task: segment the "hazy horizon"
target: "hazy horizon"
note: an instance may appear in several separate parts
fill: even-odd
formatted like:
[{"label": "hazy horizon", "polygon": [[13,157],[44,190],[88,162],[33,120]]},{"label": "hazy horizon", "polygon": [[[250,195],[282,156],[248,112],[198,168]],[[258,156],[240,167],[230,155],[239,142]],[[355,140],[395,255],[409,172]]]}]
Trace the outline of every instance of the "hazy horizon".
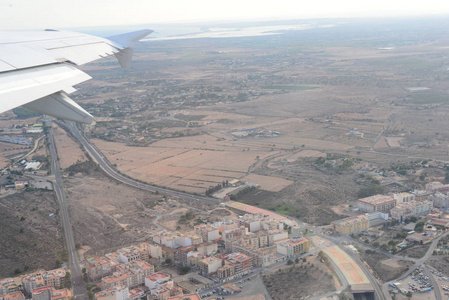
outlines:
[{"label": "hazy horizon", "polygon": [[384,0],[373,2],[343,0],[338,2],[327,0],[316,1],[312,3],[305,3],[300,1],[278,0],[274,6],[272,1],[257,1],[249,0],[243,1],[231,0],[226,3],[200,0],[191,1],[171,0],[160,3],[150,3],[139,0],[132,0],[125,2],[117,0],[110,1],[100,0],[95,2],[84,0],[77,1],[75,6],[72,2],[65,1],[45,0],[33,2],[22,0],[0,0],[0,29],[5,30],[18,30],[56,28],[56,29],[105,26],[132,26],[148,24],[192,24],[216,22],[237,22],[338,18],[375,18],[437,16],[449,14],[449,4],[433,0],[425,2],[419,1],[388,1]]}]

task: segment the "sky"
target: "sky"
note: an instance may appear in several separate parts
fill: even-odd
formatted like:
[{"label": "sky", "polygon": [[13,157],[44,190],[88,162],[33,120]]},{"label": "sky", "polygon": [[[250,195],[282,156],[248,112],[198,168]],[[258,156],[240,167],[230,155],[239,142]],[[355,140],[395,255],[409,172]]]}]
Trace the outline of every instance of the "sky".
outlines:
[{"label": "sky", "polygon": [[216,21],[247,21],[320,18],[383,17],[429,15],[440,15],[449,14],[449,1],[438,0],[335,0],[200,0],[54,0],[0,0],[0,30],[12,30],[43,29],[50,28],[57,29],[98,26],[113,26],[147,24]]}]

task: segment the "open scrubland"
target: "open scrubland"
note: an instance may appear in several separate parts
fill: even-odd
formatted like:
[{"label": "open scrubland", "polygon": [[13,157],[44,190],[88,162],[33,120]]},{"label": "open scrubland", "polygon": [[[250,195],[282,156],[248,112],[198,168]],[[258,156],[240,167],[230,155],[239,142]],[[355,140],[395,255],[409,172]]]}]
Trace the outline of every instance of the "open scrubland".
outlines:
[{"label": "open scrubland", "polygon": [[[271,36],[242,38],[154,41],[139,45],[137,59],[131,70],[118,70],[108,61],[85,67],[95,80],[83,85],[75,97],[99,118],[95,125],[87,128],[95,143],[118,170],[134,178],[158,185],[204,195],[207,188],[234,179],[259,184],[259,189],[241,197],[241,201],[287,212],[312,223],[339,218],[334,206],[351,203],[361,187],[356,181],[355,168],[331,173],[317,168],[314,163],[317,158],[332,155],[358,159],[361,165],[371,164],[378,168],[418,159],[447,159],[449,135],[444,129],[449,112],[447,92],[449,73],[446,69],[447,41],[430,21],[422,20],[416,32],[410,32],[407,22],[392,21],[384,23],[354,21],[330,28],[306,30]],[[356,30],[358,26],[370,33],[365,37]]]},{"label": "open scrubland", "polygon": [[25,192],[9,195],[2,189],[0,200],[0,224],[2,241],[0,244],[0,278],[16,275],[25,272],[40,269],[51,269],[56,267],[56,260],[68,259],[64,251],[63,235],[62,225],[60,221],[58,205],[52,191],[41,191]]}]

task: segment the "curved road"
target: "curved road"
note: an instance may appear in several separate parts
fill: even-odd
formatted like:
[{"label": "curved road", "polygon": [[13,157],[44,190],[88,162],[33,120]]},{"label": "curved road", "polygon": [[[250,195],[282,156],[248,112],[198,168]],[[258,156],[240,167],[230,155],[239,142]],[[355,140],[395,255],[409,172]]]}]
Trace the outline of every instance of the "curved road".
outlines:
[{"label": "curved road", "polygon": [[[58,123],[66,127],[75,138],[79,141],[95,162],[97,162],[101,169],[109,176],[120,182],[136,188],[146,190],[152,192],[158,192],[173,196],[181,197],[186,199],[195,200],[211,204],[218,204],[222,202],[221,200],[208,197],[199,196],[155,186],[137,181],[127,177],[117,172],[109,163],[105,157],[89,140],[85,135],[85,133],[80,131],[74,123],[65,121],[65,124]],[[352,257],[367,276],[374,286],[377,297],[380,300],[390,300],[391,298],[388,292],[388,282],[383,285],[381,290],[375,277],[359,259],[344,247],[341,248],[351,257]],[[404,278],[410,274],[413,270],[427,260],[432,254],[440,238],[446,235],[446,233],[434,241],[424,257],[415,261],[414,267],[404,274],[397,280]],[[377,143],[383,132],[388,128],[388,124],[379,135],[376,141]],[[380,153],[373,149],[375,141],[371,146],[369,151]],[[437,292],[437,300],[441,300],[441,296]],[[333,241],[339,245],[339,241]],[[326,239],[330,237],[322,237]],[[59,174],[59,167],[57,171]]]},{"label": "curved road", "polygon": [[193,195],[188,193],[176,191],[165,188],[159,187],[144,183],[138,181],[125,176],[117,172],[109,163],[105,157],[89,140],[85,135],[80,133],[80,131],[74,123],[66,121],[64,125],[67,127],[70,132],[82,145],[92,158],[93,160],[97,162],[101,169],[109,176],[113,178],[118,181],[136,188],[141,189],[152,192],[157,192],[162,193],[173,196],[181,197],[185,199],[195,200],[211,204],[218,204],[222,202],[221,200],[213,198],[196,195]]}]

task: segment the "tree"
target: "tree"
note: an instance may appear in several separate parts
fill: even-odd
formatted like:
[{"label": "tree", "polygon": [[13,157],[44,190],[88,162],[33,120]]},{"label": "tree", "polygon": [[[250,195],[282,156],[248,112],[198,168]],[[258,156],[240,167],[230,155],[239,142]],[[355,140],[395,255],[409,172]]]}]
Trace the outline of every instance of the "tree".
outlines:
[{"label": "tree", "polygon": [[379,185],[371,185],[373,186],[364,187],[359,190],[358,195],[359,198],[363,198],[372,196],[378,194],[383,194],[384,192],[385,191],[383,186]]},{"label": "tree", "polygon": [[178,268],[178,273],[179,275],[183,275],[189,273],[191,269],[190,267],[186,266],[182,266]]},{"label": "tree", "polygon": [[71,273],[67,271],[66,273],[65,280],[65,287],[69,289],[70,289],[72,285],[71,282]]},{"label": "tree", "polygon": [[294,263],[290,258],[287,263],[287,265],[293,265]]},{"label": "tree", "polygon": [[172,259],[170,258],[166,258],[165,261],[166,264],[171,264],[172,263]]}]

